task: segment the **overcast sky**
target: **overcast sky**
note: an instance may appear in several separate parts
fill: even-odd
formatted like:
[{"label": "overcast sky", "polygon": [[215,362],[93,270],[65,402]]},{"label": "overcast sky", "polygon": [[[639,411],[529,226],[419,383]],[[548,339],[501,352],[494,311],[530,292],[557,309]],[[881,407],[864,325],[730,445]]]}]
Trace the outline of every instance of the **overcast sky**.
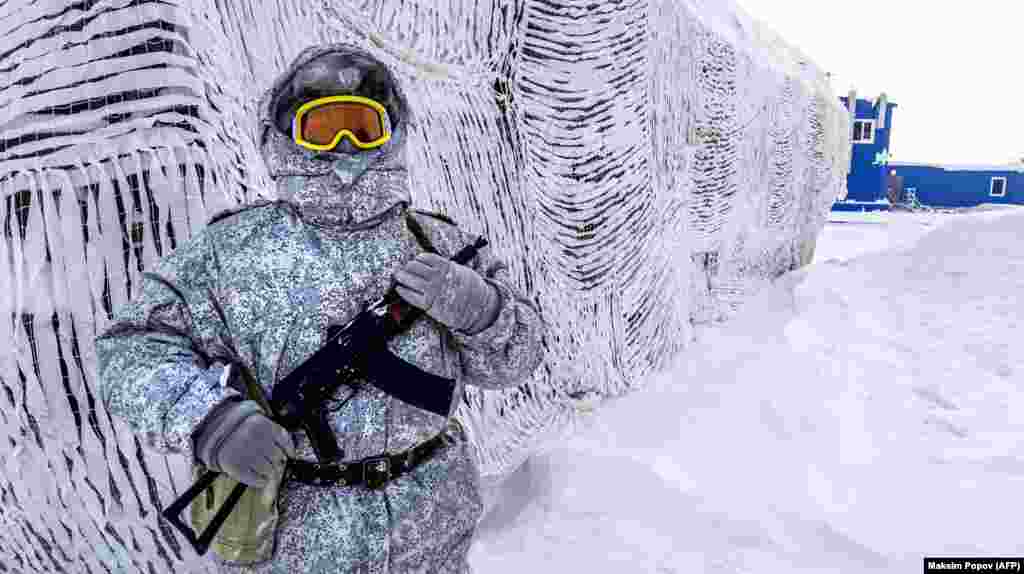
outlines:
[{"label": "overcast sky", "polygon": [[951,163],[1004,163],[1024,157],[1024,0],[862,0],[847,2],[832,0],[733,0],[754,17],[766,23],[833,76],[833,89],[842,96],[853,86],[860,97],[873,98],[883,91],[899,106],[894,115],[891,152],[894,160]]}]

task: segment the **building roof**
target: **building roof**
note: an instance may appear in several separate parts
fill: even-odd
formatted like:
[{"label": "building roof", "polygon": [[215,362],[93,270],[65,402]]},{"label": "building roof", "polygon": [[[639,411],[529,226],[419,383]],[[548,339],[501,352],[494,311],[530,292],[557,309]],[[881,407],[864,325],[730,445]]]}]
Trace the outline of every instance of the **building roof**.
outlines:
[{"label": "building roof", "polygon": [[[857,100],[858,102],[867,104],[871,107],[875,107],[878,105],[879,97],[870,98],[866,98],[857,96]],[[845,95],[843,95],[838,97],[844,104],[848,104],[849,97]],[[890,100],[887,102],[887,106],[894,108],[900,107],[898,106],[900,105]]]},{"label": "building roof", "polygon": [[1024,164],[1006,164],[1002,165],[992,164],[938,164],[918,162],[889,162],[888,166],[893,168],[902,167],[926,167],[946,170],[947,171],[996,171],[1007,172],[1014,171],[1024,173]]}]

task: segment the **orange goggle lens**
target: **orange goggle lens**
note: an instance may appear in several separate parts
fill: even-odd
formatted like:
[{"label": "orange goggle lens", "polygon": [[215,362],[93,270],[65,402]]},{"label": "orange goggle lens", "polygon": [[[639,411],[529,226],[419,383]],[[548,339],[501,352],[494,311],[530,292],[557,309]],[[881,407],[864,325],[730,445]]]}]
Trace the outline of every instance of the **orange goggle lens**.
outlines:
[{"label": "orange goggle lens", "polygon": [[332,96],[311,101],[300,107],[296,114],[293,126],[293,135],[296,143],[306,148],[320,151],[334,149],[343,137],[347,137],[359,149],[370,149],[378,147],[387,142],[390,137],[384,119],[385,110],[379,103],[369,99],[353,96]]}]

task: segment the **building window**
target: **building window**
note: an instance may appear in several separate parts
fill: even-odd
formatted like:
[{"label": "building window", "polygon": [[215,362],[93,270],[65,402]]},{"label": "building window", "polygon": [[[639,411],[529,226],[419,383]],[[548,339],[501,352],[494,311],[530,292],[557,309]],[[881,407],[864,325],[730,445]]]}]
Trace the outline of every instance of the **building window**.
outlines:
[{"label": "building window", "polygon": [[852,143],[856,144],[863,143],[874,143],[875,121],[873,120],[855,120],[853,128],[853,138]]},{"label": "building window", "polygon": [[1005,197],[1006,195],[1007,177],[992,177],[990,185],[990,197]]}]

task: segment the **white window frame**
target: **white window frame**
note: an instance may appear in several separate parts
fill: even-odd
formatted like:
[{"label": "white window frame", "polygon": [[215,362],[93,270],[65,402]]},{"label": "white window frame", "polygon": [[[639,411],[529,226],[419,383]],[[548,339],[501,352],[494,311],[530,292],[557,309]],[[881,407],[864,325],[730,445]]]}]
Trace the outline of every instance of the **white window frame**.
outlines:
[{"label": "white window frame", "polygon": [[876,120],[870,119],[855,119],[853,124],[860,123],[871,124],[871,137],[868,139],[853,139],[853,135],[856,131],[854,126],[851,135],[852,144],[872,144],[875,142],[876,126]]},{"label": "white window frame", "polygon": [[[1007,193],[1007,188],[1008,184],[1007,177],[1001,176],[991,177],[990,184],[990,197],[1006,197]],[[1003,193],[999,195],[994,194],[996,180],[1002,180],[1003,184],[1002,189]]]}]

